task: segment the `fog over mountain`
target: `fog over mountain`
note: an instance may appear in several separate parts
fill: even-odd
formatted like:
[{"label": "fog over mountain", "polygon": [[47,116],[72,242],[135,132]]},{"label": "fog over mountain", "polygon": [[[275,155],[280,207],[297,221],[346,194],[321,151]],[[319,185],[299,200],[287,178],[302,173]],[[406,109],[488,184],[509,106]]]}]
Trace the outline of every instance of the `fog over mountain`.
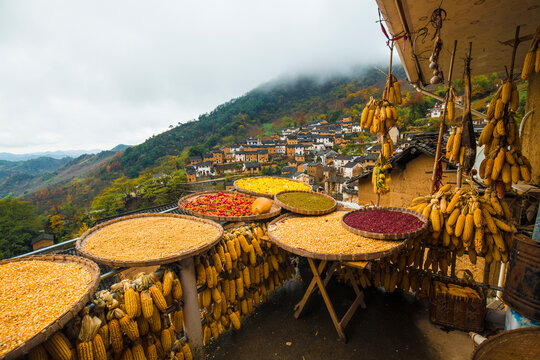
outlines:
[{"label": "fog over mountain", "polygon": [[273,79],[291,77],[301,74],[316,74],[322,78],[353,71],[355,67],[385,61],[388,54],[384,38],[376,21],[378,17],[376,3],[355,0],[251,1],[244,0],[230,1],[205,0],[201,1],[111,1],[79,2],[21,0],[1,3],[0,8],[0,107],[0,151],[19,154],[70,149],[109,149],[119,143],[136,144],[177,124],[191,120],[223,103]]}]

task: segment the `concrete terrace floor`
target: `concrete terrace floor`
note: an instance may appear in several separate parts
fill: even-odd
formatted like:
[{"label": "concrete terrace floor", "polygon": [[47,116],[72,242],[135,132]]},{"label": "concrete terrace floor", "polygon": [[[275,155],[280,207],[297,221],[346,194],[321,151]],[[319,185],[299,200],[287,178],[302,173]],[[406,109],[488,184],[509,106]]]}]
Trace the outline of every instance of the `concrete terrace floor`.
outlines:
[{"label": "concrete terrace floor", "polygon": [[[206,359],[264,360],[268,359],[293,360],[345,359],[380,360],[408,359],[459,360],[470,359],[473,351],[473,343],[467,333],[459,331],[444,331],[440,327],[430,323],[426,301],[416,301],[412,295],[399,292],[385,294],[376,289],[371,289],[366,292],[367,310],[359,309],[350,322],[346,330],[348,342],[344,343],[339,340],[321,296],[317,294],[310,299],[300,319],[294,319],[293,308],[303,295],[305,286],[300,280],[291,280],[272,295],[267,303],[260,306],[242,322],[242,328],[238,331],[229,331],[206,348]],[[340,318],[354,299],[354,293],[350,287],[332,281],[327,288],[337,313]]]}]

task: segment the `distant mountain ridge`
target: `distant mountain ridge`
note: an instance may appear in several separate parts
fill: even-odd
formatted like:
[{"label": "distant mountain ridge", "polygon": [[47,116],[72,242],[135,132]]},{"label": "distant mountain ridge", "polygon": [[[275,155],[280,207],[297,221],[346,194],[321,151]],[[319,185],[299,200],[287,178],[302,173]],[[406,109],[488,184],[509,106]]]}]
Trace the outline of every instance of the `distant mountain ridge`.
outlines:
[{"label": "distant mountain ridge", "polygon": [[[65,157],[58,159],[51,157],[40,157],[27,160],[15,161],[0,160],[0,198],[8,196],[17,196],[29,194],[34,192],[45,186],[49,187],[67,183],[76,177],[83,177],[93,170],[106,162],[118,153],[130,147],[129,145],[120,144],[110,150],[93,153],[85,153],[76,157]],[[57,155],[63,151],[56,151]]]},{"label": "distant mountain ridge", "polygon": [[[74,158],[86,154],[96,154],[105,150],[95,149],[90,150],[66,150],[50,151],[29,153],[19,154],[4,152],[0,152],[0,160],[11,161],[23,161],[46,157],[44,158],[62,159],[67,157]],[[107,151],[113,151],[115,152],[124,150],[132,145],[119,144],[113,148]]]}]

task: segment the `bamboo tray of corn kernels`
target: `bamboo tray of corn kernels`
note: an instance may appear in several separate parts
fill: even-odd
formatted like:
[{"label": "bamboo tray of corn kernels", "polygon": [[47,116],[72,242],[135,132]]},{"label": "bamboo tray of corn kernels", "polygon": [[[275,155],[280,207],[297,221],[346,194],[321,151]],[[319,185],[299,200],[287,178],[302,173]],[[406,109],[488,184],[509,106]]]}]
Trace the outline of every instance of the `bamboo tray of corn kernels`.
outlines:
[{"label": "bamboo tray of corn kernels", "polygon": [[268,227],[268,233],[270,240],[278,246],[290,252],[302,256],[324,260],[348,261],[371,260],[391,255],[404,247],[408,240],[400,242],[366,238],[348,231],[342,227],[341,221],[344,211],[337,211],[323,216],[301,216],[294,214],[285,214],[272,221]]},{"label": "bamboo tray of corn kernels", "polygon": [[2,322],[0,329],[0,359],[9,360],[19,358],[60,330],[90,301],[99,284],[100,276],[99,268],[94,262],[77,256],[65,255],[40,255],[11,259],[0,261],[0,281],[2,288],[0,295],[0,318]]}]

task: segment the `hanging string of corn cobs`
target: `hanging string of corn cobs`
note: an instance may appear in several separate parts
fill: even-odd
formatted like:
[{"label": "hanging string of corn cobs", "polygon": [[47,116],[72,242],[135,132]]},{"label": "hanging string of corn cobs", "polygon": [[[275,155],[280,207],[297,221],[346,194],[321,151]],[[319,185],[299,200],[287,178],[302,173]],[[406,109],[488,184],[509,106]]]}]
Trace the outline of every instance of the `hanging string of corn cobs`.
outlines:
[{"label": "hanging string of corn cobs", "polygon": [[[476,141],[472,122],[471,105],[471,56],[470,54],[472,45],[470,43],[469,53],[465,60],[464,81],[465,85],[464,104],[463,115],[461,123],[453,128],[447,142],[446,149],[446,158],[451,162],[460,164],[463,172],[467,174],[473,169],[476,156]],[[453,120],[455,116],[455,91],[451,86],[449,89],[447,109],[449,120]]]},{"label": "hanging string of corn cobs", "polygon": [[509,190],[512,184],[521,181],[529,182],[531,178],[531,165],[527,158],[521,153],[521,141],[518,126],[515,117],[515,112],[519,105],[519,96],[517,88],[512,79],[507,78],[499,88],[489,105],[486,118],[489,122],[484,128],[478,140],[478,146],[484,146],[485,157],[479,168],[479,176],[484,179],[484,184],[496,188],[499,198],[503,198],[505,190]]},{"label": "hanging string of corn cobs", "polygon": [[394,144],[388,133],[391,128],[395,126],[398,118],[396,107],[393,105],[398,105],[402,103],[402,98],[399,83],[394,75],[390,72],[387,77],[382,100],[377,100],[371,97],[363,110],[361,117],[361,128],[368,130],[373,134],[377,134],[381,136],[381,155],[378,160],[373,171],[372,180],[374,188],[374,192],[381,195],[388,193],[390,189],[390,176],[389,172],[391,168],[389,160],[394,152]]},{"label": "hanging string of corn cobs", "polygon": [[199,305],[203,322],[203,340],[205,345],[210,343],[211,339],[216,339],[226,330],[232,327],[237,330],[241,328],[241,317],[252,313],[254,308],[267,300],[267,296],[285,281],[291,278],[295,272],[287,252],[268,242],[267,223],[254,223],[225,231],[222,241],[208,252],[199,256],[196,260],[196,267],[197,283],[201,290],[199,294]]},{"label": "hanging string of corn cobs", "polygon": [[528,78],[533,71],[536,73],[540,73],[540,26],[538,26],[532,40],[528,51],[525,58],[521,76],[523,80],[529,79]]}]

